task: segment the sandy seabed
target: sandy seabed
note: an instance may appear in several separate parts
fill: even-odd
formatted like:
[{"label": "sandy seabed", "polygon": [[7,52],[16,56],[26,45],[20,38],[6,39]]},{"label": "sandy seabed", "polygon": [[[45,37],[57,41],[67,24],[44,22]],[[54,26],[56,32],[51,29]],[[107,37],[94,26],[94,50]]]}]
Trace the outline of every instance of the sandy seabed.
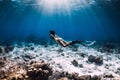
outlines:
[{"label": "sandy seabed", "polygon": [[[117,45],[117,47],[113,47],[113,45],[110,45],[98,47],[98,45],[93,46],[89,47],[85,47],[81,45],[72,46],[64,48],[56,44],[52,44],[52,45],[49,44],[43,45],[31,43],[20,42],[20,43],[17,42],[11,45],[10,48],[5,46],[1,46],[0,61],[0,79],[3,80],[100,80],[103,78],[115,78],[119,80],[120,78],[120,49]],[[16,77],[21,77],[19,78]]]}]

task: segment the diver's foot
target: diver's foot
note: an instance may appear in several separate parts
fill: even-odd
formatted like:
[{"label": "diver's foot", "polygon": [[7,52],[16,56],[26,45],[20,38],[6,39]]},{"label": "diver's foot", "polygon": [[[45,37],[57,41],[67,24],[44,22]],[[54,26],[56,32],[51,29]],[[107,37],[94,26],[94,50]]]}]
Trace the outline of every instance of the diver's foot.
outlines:
[{"label": "diver's foot", "polygon": [[76,43],[81,43],[85,41],[80,41],[76,40],[71,42]]},{"label": "diver's foot", "polygon": [[90,46],[91,46],[95,44],[96,42],[97,41],[92,41],[92,42],[87,45]]},{"label": "diver's foot", "polygon": [[76,41],[72,41],[72,43],[82,43],[80,41],[74,40]]}]

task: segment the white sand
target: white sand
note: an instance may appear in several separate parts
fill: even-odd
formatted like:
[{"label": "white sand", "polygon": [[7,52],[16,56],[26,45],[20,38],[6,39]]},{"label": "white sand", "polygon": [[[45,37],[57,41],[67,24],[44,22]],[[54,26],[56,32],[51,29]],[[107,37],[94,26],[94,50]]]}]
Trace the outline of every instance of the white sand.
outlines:
[{"label": "white sand", "polygon": [[[117,57],[120,56],[120,54],[111,54],[107,55],[107,53],[103,53],[99,52],[96,50],[92,48],[90,48],[84,47],[80,45],[79,46],[77,51],[73,51],[72,49],[67,47],[68,48],[62,48],[60,47],[62,46],[52,45],[52,46],[50,45],[46,47],[45,47],[41,45],[38,45],[30,44],[36,49],[32,50],[26,50],[26,51],[24,50],[25,46],[24,45],[26,43],[23,43],[23,45],[21,48],[18,48],[16,43],[15,46],[16,46],[15,49],[13,51],[6,55],[7,56],[12,60],[20,62],[20,61],[24,61],[22,56],[27,55],[31,56],[32,57],[34,58],[30,60],[36,59],[34,60],[40,60],[40,59],[44,60],[49,63],[50,63],[50,64],[55,70],[62,71],[66,71],[71,72],[69,73],[76,72],[80,74],[78,75],[85,75],[83,74],[88,75],[86,74],[91,75],[101,75],[105,73],[109,73],[114,75],[115,76],[120,76],[120,74],[116,74],[115,72],[116,72],[118,67],[120,67],[120,59]],[[99,66],[94,63],[89,63],[87,60],[89,55],[95,55],[93,56],[98,55],[103,56],[103,64]],[[75,59],[77,62],[78,60],[78,63],[83,65],[83,68],[77,67],[75,67],[71,62]],[[84,58],[79,55],[82,53],[86,54],[86,58],[85,56]],[[110,65],[106,68],[105,69],[105,65]],[[61,48],[61,51],[62,50],[64,51],[59,52]],[[28,60],[30,61],[29,58]]]}]

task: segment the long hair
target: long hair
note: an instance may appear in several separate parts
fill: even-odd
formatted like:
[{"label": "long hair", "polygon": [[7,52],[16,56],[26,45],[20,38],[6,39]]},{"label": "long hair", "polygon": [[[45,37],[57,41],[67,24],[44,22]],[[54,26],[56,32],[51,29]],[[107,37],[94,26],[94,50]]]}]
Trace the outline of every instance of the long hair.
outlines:
[{"label": "long hair", "polygon": [[50,34],[51,34],[55,35],[55,31],[54,30],[50,30]]}]

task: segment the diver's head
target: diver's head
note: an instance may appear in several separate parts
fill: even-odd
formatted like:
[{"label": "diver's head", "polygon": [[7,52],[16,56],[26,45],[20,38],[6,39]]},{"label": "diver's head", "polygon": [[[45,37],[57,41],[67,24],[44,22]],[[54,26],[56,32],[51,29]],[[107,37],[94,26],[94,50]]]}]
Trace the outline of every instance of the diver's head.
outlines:
[{"label": "diver's head", "polygon": [[55,31],[54,30],[50,30],[50,34],[51,34],[55,35]]}]

